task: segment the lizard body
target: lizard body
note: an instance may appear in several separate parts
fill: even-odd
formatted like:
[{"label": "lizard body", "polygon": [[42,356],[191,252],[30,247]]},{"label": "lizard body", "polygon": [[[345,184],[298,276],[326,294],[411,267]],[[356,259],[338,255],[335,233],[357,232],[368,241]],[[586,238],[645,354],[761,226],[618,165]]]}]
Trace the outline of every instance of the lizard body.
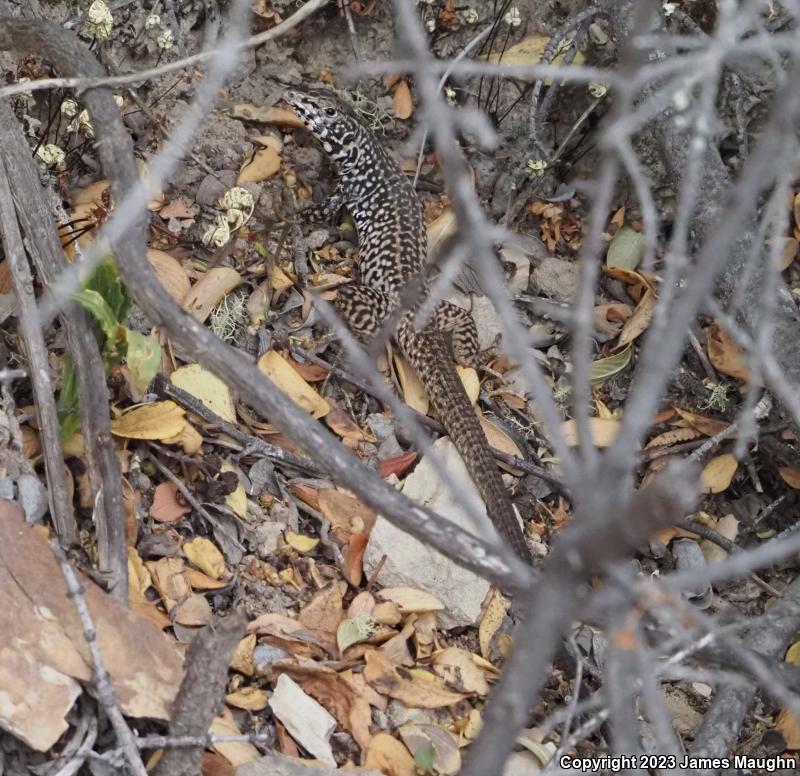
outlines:
[{"label": "lizard body", "polygon": [[[377,334],[386,318],[400,305],[402,293],[409,283],[422,277],[427,249],[427,236],[420,203],[411,182],[373,134],[344,104],[328,92],[287,90],[286,100],[338,167],[339,177],[333,200],[344,204],[354,219],[359,241],[361,283],[340,288],[335,305],[357,337],[366,342]],[[448,302],[440,302],[430,323],[423,329],[414,328],[414,308],[401,314],[394,336],[403,354],[417,373],[451,439],[463,459],[497,529],[523,559],[530,559],[529,551],[489,445],[453,363],[453,356],[464,365],[474,363],[479,350],[474,322],[468,312]]]}]

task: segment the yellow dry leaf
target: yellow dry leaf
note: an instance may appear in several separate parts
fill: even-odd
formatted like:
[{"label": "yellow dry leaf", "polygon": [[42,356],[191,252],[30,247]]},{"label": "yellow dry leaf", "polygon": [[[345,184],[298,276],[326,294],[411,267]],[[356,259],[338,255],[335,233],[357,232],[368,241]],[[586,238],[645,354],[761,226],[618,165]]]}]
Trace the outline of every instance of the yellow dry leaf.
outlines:
[{"label": "yellow dry leaf", "polygon": [[266,708],[268,701],[266,693],[258,687],[243,687],[238,690],[225,696],[225,702],[229,705],[238,708],[250,711],[259,711]]},{"label": "yellow dry leaf", "polygon": [[429,407],[429,400],[424,388],[416,373],[411,366],[401,355],[395,353],[394,360],[395,366],[401,386],[404,401],[408,406],[422,414],[427,414]]},{"label": "yellow dry leaf", "polygon": [[237,184],[252,182],[258,183],[271,177],[279,171],[281,162],[281,157],[273,147],[267,147],[256,151],[252,158],[243,165],[237,177]]},{"label": "yellow dry leaf", "polygon": [[181,432],[187,423],[184,410],[172,401],[161,401],[135,407],[110,423],[112,433],[118,436],[135,439],[163,440],[175,436]]},{"label": "yellow dry leaf", "polygon": [[400,586],[389,588],[385,588],[378,593],[380,600],[391,601],[397,605],[401,613],[442,611],[445,607],[443,603],[433,595],[424,591],[410,587]]},{"label": "yellow dry leaf", "polygon": [[110,181],[106,179],[101,179],[86,186],[73,194],[71,199],[74,207],[86,204],[102,204],[104,192],[110,188]]},{"label": "yellow dry leaf", "polygon": [[394,91],[394,114],[395,118],[403,120],[407,119],[413,114],[413,100],[409,86],[405,80],[401,80],[397,84]]},{"label": "yellow dry leaf", "polygon": [[224,557],[218,548],[208,539],[204,537],[197,537],[184,543],[182,547],[184,553],[191,563],[210,577],[215,580],[219,579],[225,569]]},{"label": "yellow dry leaf", "polygon": [[173,256],[163,251],[155,249],[147,249],[147,258],[160,283],[176,302],[182,303],[191,286],[189,278],[181,263]]},{"label": "yellow dry leaf", "polygon": [[474,406],[479,398],[480,390],[480,380],[476,370],[471,367],[464,367],[460,365],[456,365],[456,369],[469,399]]},{"label": "yellow dry leaf", "polygon": [[223,580],[217,580],[212,578],[206,574],[194,568],[189,567],[185,569],[184,575],[191,588],[195,590],[214,590],[224,588],[228,583]]},{"label": "yellow dry leaf", "polygon": [[287,530],[284,535],[286,542],[298,552],[305,553],[312,551],[319,543],[319,539],[317,538],[297,533]]},{"label": "yellow dry leaf", "polygon": [[273,383],[296,403],[315,418],[323,417],[330,412],[330,406],[298,373],[285,358],[276,351],[269,350],[258,360],[258,367]]},{"label": "yellow dry leaf", "polygon": [[225,296],[241,284],[243,277],[235,270],[228,267],[215,267],[206,272],[196,284],[189,290],[183,301],[183,307],[201,322],[205,321],[212,311]]},{"label": "yellow dry leaf", "polygon": [[236,423],[236,412],[229,388],[219,377],[195,363],[187,365],[175,370],[170,377],[171,382],[196,398],[211,411],[230,423]]},{"label": "yellow dry leaf", "polygon": [[474,657],[469,651],[455,647],[448,647],[437,655],[433,664],[433,668],[437,675],[443,679],[447,685],[468,693],[474,693],[480,696],[486,696],[489,691],[489,685],[484,672],[475,664]]},{"label": "yellow dry leaf", "polygon": [[701,474],[701,478],[702,492],[712,494],[721,492],[727,489],[731,483],[738,466],[738,462],[732,454],[727,453],[716,456],[709,461],[704,468]]},{"label": "yellow dry leaf", "polygon": [[[240,481],[235,490],[225,497],[225,503],[240,519],[247,520],[247,496],[241,481]],[[236,471],[233,466],[226,461],[223,461],[220,467],[221,472]]]},{"label": "yellow dry leaf", "polygon": [[451,208],[447,208],[432,222],[427,226],[428,254],[430,256],[435,254],[438,247],[442,243],[455,233],[456,223],[455,215]]},{"label": "yellow dry leaf", "polygon": [[153,584],[149,573],[137,551],[132,547],[128,546],[128,583],[129,597],[132,601],[134,598],[143,599],[145,591]]},{"label": "yellow dry leaf", "polygon": [[192,424],[187,421],[186,424],[179,434],[162,440],[165,444],[172,445],[180,445],[186,455],[193,455],[199,451],[203,443],[203,436],[196,430]]},{"label": "yellow dry leaf", "polygon": [[490,645],[493,637],[501,625],[510,603],[497,588],[492,587],[489,597],[484,607],[478,630],[480,651],[483,658],[489,660],[491,652]]},{"label": "yellow dry leaf", "polygon": [[[547,46],[550,42],[550,37],[538,34],[532,34],[504,50],[493,53],[484,58],[488,61],[496,64],[515,65],[527,65],[536,64],[540,62]],[[563,62],[563,52],[569,47],[573,36],[568,36],[564,41],[559,52],[552,60],[552,64],[557,65]],[[577,65],[582,64],[585,60],[584,56],[579,50],[572,62]],[[553,83],[553,79],[546,79],[544,83],[549,86]],[[524,80],[534,80],[534,76],[523,76]]]},{"label": "yellow dry leaf", "polygon": [[417,772],[416,765],[413,757],[402,743],[387,733],[381,732],[374,735],[368,743],[365,755],[364,767],[391,776],[416,776]]},{"label": "yellow dry leaf", "polygon": [[[261,759],[261,754],[251,743],[242,741],[216,741],[213,745],[213,749],[225,758],[233,767],[249,762],[254,762]],[[210,733],[215,736],[242,736],[241,732],[238,728],[229,709],[224,709],[223,714],[215,719],[211,724]]]},{"label": "yellow dry leaf", "polygon": [[[590,430],[594,444],[598,447],[609,447],[615,440],[619,430],[619,420],[615,418],[607,418],[591,417],[589,421]],[[575,420],[570,420],[562,423],[562,430],[567,442],[571,446],[575,446],[578,444],[577,435],[577,425]]]}]

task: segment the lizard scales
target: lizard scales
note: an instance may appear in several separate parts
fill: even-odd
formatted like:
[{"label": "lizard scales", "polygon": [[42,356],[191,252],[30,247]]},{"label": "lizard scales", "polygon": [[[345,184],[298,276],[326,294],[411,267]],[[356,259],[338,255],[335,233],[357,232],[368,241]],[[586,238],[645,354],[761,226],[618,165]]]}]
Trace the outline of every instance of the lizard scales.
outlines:
[{"label": "lizard scales", "polygon": [[[288,89],[285,99],[338,167],[339,176],[333,201],[344,203],[353,218],[359,239],[361,285],[348,285],[339,290],[336,306],[358,338],[368,342],[400,302],[400,296],[409,282],[422,277],[427,250],[427,235],[417,194],[409,180],[371,131],[340,100],[325,92]],[[523,559],[531,556],[487,440],[456,371],[452,356],[462,363],[473,363],[479,351],[473,318],[464,310],[444,301],[438,307],[431,323],[419,330],[413,326],[414,310],[403,314],[394,336],[401,350],[419,376],[441,420],[476,485],[495,527]]]}]

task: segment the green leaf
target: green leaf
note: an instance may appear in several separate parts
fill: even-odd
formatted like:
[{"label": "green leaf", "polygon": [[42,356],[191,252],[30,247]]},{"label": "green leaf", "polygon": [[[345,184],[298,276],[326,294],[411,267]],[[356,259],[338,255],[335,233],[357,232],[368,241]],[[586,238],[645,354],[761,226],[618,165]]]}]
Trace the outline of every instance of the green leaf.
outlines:
[{"label": "green leaf", "polygon": [[87,283],[86,288],[96,291],[104,298],[118,323],[122,324],[130,309],[132,301],[118,274],[113,259],[108,259],[99,265],[95,272]]},{"label": "green leaf", "polygon": [[60,419],[60,430],[62,442],[67,439],[80,427],[80,417],[78,413],[78,395],[76,375],[73,359],[68,355],[65,360],[61,389],[57,405]]},{"label": "green leaf", "polygon": [[135,387],[143,394],[157,373],[161,360],[162,352],[160,345],[153,338],[123,327],[124,335],[127,342],[126,362]]},{"label": "green leaf", "polygon": [[643,258],[645,247],[644,235],[627,226],[623,226],[616,233],[609,246],[607,254],[606,263],[609,268],[622,268],[634,271]]},{"label": "green leaf", "polygon": [[413,755],[415,763],[418,769],[424,773],[430,773],[432,772],[435,759],[435,750],[432,744],[430,745],[416,750]]},{"label": "green leaf", "polygon": [[113,310],[102,295],[97,291],[88,288],[84,288],[75,293],[75,298],[78,303],[91,314],[100,327],[103,333],[108,340],[112,341],[116,338],[119,322]]},{"label": "green leaf", "polygon": [[630,342],[623,350],[611,356],[593,361],[590,367],[590,375],[592,386],[598,386],[621,372],[627,367],[631,360],[632,354],[632,345]]}]

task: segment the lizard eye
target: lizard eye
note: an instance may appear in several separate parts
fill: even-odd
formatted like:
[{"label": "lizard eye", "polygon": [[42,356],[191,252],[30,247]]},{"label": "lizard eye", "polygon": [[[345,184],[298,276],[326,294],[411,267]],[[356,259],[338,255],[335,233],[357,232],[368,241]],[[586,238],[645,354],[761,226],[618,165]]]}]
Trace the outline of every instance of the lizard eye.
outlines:
[{"label": "lizard eye", "polygon": [[325,111],[326,115],[330,117],[334,117],[336,114],[336,110],[332,107],[327,107]]}]

